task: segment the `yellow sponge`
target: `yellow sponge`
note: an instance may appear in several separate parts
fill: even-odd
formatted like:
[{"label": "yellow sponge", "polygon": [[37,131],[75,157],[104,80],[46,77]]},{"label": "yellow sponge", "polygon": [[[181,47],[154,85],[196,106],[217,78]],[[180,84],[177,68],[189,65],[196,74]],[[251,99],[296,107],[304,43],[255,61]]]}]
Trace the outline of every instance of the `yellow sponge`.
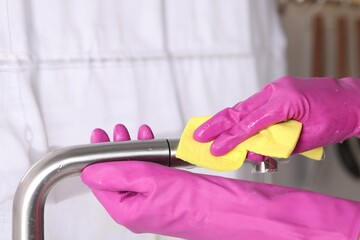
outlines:
[{"label": "yellow sponge", "polygon": [[[240,144],[228,153],[222,156],[217,157],[212,155],[210,152],[210,147],[213,142],[203,143],[199,143],[193,139],[193,134],[196,128],[211,117],[196,117],[191,119],[186,126],[182,134],[177,151],[176,157],[184,160],[198,166],[214,170],[223,171],[230,171],[238,169],[244,162],[248,151],[254,152],[262,155],[281,158],[288,158],[296,146],[301,130],[302,124],[294,120],[290,120],[286,122],[273,125],[262,131]],[[323,148],[318,148],[313,150],[305,152],[303,155],[313,159],[320,160],[323,154]]]}]

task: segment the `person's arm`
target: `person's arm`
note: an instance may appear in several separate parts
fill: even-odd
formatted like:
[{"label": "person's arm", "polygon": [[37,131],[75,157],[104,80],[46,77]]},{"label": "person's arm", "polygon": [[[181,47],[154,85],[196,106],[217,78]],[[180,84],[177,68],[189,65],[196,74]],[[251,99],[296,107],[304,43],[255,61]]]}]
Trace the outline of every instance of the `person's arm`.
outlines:
[{"label": "person's arm", "polygon": [[[84,183],[89,186],[96,197],[115,221],[136,233],[153,233],[177,237],[185,239],[207,240],[230,239],[276,239],[280,240],[299,239],[354,240],[358,238],[360,231],[360,203],[323,195],[316,193],[297,189],[266,184],[191,173],[186,171],[168,168],[157,164],[133,161],[113,162],[93,164],[84,169],[81,176]],[[130,136],[123,125],[117,125],[114,132],[115,141],[129,140]],[[109,137],[103,130],[97,129],[92,134],[91,143],[109,141]],[[153,139],[152,131],[144,125],[139,132],[139,139]]]},{"label": "person's arm", "polygon": [[225,109],[216,114],[209,120],[203,124],[195,131],[194,136],[195,140],[202,142],[206,142],[215,140],[211,147],[211,153],[215,155],[222,155],[228,152],[240,143],[270,125],[292,119],[299,121],[303,124],[302,131],[294,153],[304,152],[319,147],[341,142],[353,136],[360,137],[360,79],[352,78],[344,78],[340,79],[330,78],[299,78],[286,76],[267,85],[259,92],[248,99],[235,105],[234,107]]}]

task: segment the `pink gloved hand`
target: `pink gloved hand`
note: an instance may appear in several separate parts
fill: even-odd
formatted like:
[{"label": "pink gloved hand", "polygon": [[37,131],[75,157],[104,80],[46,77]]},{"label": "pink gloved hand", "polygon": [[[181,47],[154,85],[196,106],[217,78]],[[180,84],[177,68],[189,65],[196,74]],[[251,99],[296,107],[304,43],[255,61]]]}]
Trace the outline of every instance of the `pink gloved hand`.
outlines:
[{"label": "pink gloved hand", "polygon": [[287,76],[275,81],[267,85],[259,92],[248,99],[235,105],[234,107],[225,109],[221,111],[199,127],[194,133],[194,139],[200,142],[207,142],[215,139],[210,150],[213,155],[223,155],[248,138],[254,135],[263,129],[271,125],[291,119],[297,120],[303,124],[301,135],[293,153],[298,153],[310,150],[319,147],[341,142],[353,136],[360,136],[360,79],[348,78],[343,78],[338,80],[333,78],[313,78],[303,79]]},{"label": "pink gloved hand", "polygon": [[357,239],[360,232],[360,203],[296,189],[266,184],[191,173],[186,171],[168,168],[157,164],[134,161],[114,162],[93,164],[83,170],[81,177],[84,183],[89,186],[96,197],[115,221],[136,233],[153,233],[177,237],[185,239],[208,240],[233,239],[272,240],[291,239],[342,240]]}]

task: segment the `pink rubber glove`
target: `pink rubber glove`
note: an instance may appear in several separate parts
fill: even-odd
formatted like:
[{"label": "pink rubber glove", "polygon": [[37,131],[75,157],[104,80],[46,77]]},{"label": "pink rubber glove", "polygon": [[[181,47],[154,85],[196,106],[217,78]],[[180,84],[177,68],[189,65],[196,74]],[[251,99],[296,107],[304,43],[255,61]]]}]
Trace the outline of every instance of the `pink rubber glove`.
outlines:
[{"label": "pink rubber glove", "polygon": [[158,164],[133,161],[115,162],[93,164],[82,171],[82,181],[90,187],[96,197],[115,221],[136,233],[154,233],[187,239],[206,240],[232,239],[271,240],[275,239],[294,240],[299,239],[334,240],[357,239],[360,233],[360,203],[327,196],[311,192],[291,188],[205,175],[164,167]]},{"label": "pink rubber glove", "polygon": [[248,99],[235,105],[233,108],[227,108],[221,111],[199,127],[194,133],[195,140],[202,142],[206,142],[215,140],[210,149],[211,153],[217,156],[222,155],[228,152],[240,143],[257,133],[261,130],[271,125],[291,119],[297,120],[303,124],[302,131],[298,143],[293,152],[298,153],[310,150],[319,147],[341,142],[353,136],[360,137],[360,79],[348,78],[343,78],[338,80],[333,78],[313,78],[303,79],[286,76],[267,85],[259,92]]}]

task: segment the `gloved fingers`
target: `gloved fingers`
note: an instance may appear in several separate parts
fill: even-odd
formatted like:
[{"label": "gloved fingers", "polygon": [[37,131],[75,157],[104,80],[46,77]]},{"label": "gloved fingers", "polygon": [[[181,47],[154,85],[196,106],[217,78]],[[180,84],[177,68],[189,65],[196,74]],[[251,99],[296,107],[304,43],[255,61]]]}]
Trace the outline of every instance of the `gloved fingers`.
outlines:
[{"label": "gloved fingers", "polygon": [[138,140],[149,140],[154,139],[154,135],[151,129],[148,125],[144,124],[140,126],[138,132]]},{"label": "gloved fingers", "polygon": [[[129,133],[126,127],[122,124],[117,124],[114,128],[114,129],[113,135],[114,141],[126,141],[131,140],[130,134]],[[150,127],[144,124],[140,126],[138,132],[138,140],[145,140],[154,139],[154,135]]]},{"label": "gloved fingers", "polygon": [[92,143],[109,142],[110,140],[110,139],[106,132],[103,130],[99,128],[97,128],[93,130],[91,134],[90,141]]},{"label": "gloved fingers", "polygon": [[256,93],[247,99],[247,100],[240,102],[233,107],[233,109],[241,113],[242,113],[242,118],[246,117],[248,114],[267,103],[272,95],[273,91],[273,89],[270,85],[266,85],[262,90]]},{"label": "gloved fingers", "polygon": [[255,94],[246,100],[237,104],[232,108],[228,108],[224,109],[216,114],[211,118],[197,128],[194,133],[193,136],[196,141],[203,142],[208,142],[213,140],[221,134],[226,131],[231,129],[235,124],[241,121],[254,111],[255,111],[262,106],[268,102],[272,95],[273,89],[271,85],[268,85],[259,92]]},{"label": "gloved fingers", "polygon": [[227,153],[239,144],[257,133],[262,130],[273,124],[287,120],[283,112],[277,108],[275,104],[270,102],[266,104],[254,111],[245,118],[238,123],[234,125],[231,129],[223,133],[215,139],[211,146],[210,150],[213,155],[218,156],[223,155]]},{"label": "gloved fingers", "polygon": [[240,113],[232,108],[226,108],[216,114],[211,118],[197,128],[194,132],[193,136],[196,141],[201,142],[208,142],[215,139],[217,137],[222,133],[230,129],[234,126],[234,124],[240,120]]},{"label": "gloved fingers", "polygon": [[126,127],[122,124],[118,124],[114,127],[113,136],[113,140],[116,141],[127,141],[131,140],[130,135]]},{"label": "gloved fingers", "polygon": [[246,157],[248,161],[256,163],[265,161],[269,159],[269,157],[267,156],[262,155],[252,152],[248,152]]},{"label": "gloved fingers", "polygon": [[87,167],[83,170],[81,175],[82,181],[92,189],[95,189],[107,191],[115,191],[113,192],[121,191],[136,192],[145,194],[151,192],[154,187],[154,179],[158,177],[156,175],[151,169],[156,166],[149,166],[152,165],[158,165],[153,163],[144,163],[133,161],[126,161],[124,162],[111,162],[99,163],[93,164]]}]

